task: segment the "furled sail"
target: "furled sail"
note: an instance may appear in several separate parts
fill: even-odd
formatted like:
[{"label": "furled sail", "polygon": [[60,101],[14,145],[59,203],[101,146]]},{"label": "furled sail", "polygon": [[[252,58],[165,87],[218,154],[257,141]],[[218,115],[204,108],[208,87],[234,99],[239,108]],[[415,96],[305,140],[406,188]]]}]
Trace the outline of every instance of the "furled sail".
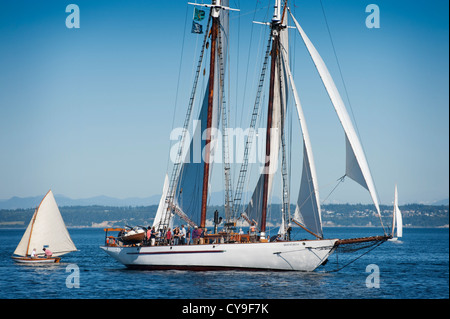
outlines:
[{"label": "furled sail", "polygon": [[[175,205],[196,224],[200,225],[200,217],[202,198],[204,159],[201,152],[205,149],[206,141],[202,137],[202,133],[206,128],[208,101],[208,90],[206,90],[202,106],[197,124],[194,128],[194,132],[182,167],[175,195]],[[217,121],[214,121],[215,125],[217,125]]]},{"label": "furled sail", "polygon": [[[250,220],[255,220],[261,226],[261,215],[263,208],[263,199],[264,175],[268,174],[268,194],[271,194],[273,179],[278,169],[278,164],[279,152],[281,144],[282,116],[285,112],[287,100],[287,77],[285,73],[285,70],[281,65],[280,61],[277,61],[275,69],[274,96],[273,101],[272,124],[270,138],[270,158],[264,160],[270,160],[268,168],[263,166],[262,170],[250,201],[246,208],[245,213]],[[282,29],[280,36],[280,47],[288,48],[288,44],[287,29]],[[280,54],[277,59],[281,59]]]},{"label": "furled sail", "polygon": [[[182,152],[186,155],[183,162],[174,196],[174,202],[176,209],[189,218],[195,225],[200,225],[201,219],[202,196],[205,159],[204,154],[206,143],[208,108],[209,87],[213,84],[213,106],[211,126],[211,137],[210,148],[211,152],[210,159],[211,164],[214,160],[214,151],[217,145],[217,140],[218,136],[213,134],[218,133],[217,129],[219,125],[222,104],[223,88],[221,79],[226,62],[228,31],[228,10],[221,10],[219,18],[220,23],[219,30],[219,35],[217,41],[219,44],[219,48],[216,52],[214,72],[214,83],[207,84],[197,123],[195,123],[193,135],[191,140],[187,149]],[[222,5],[228,6],[228,1],[222,1]],[[210,173],[213,165],[209,165]]]},{"label": "furled sail", "polygon": [[43,247],[49,248],[52,252],[54,256],[59,256],[69,252],[77,250],[68,232],[53,195],[50,189],[41,202],[38,208],[35,212],[19,244],[14,252],[15,255],[22,256],[28,256],[34,248],[38,254],[43,254]]},{"label": "furled sail", "polygon": [[379,215],[381,217],[377,195],[368,164],[366,159],[360,142],[347,111],[343,101],[327,68],[324,62],[318,52],[301,27],[291,12],[290,12],[297,29],[301,36],[319,73],[330,98],[345,132],[346,140],[346,175],[348,176],[367,189],[369,192]]},{"label": "furled sail", "polygon": [[316,171],[309,134],[303,111],[294,81],[288,63],[286,51],[282,50],[284,64],[294,96],[294,101],[296,106],[303,138],[303,165],[301,182],[297,202],[295,213],[295,219],[300,222],[308,229],[319,237],[323,237],[322,223],[321,218],[321,209],[320,205]]}]

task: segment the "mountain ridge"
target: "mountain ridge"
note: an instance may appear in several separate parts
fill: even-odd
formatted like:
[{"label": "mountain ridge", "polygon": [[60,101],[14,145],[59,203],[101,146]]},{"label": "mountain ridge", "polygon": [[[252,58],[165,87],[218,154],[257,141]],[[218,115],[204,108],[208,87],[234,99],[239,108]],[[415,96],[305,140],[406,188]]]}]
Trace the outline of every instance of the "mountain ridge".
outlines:
[{"label": "mountain ridge", "polygon": [[[103,206],[126,207],[131,206],[135,207],[140,206],[145,206],[158,205],[161,197],[160,194],[153,195],[148,197],[138,197],[118,198],[102,195],[87,198],[75,199],[59,194],[55,194],[55,199],[59,207],[60,206],[85,206],[98,205]],[[22,197],[14,196],[9,199],[0,200],[0,209],[21,209],[34,208],[38,206],[45,194],[39,196]],[[212,192],[210,198],[209,205],[223,205],[223,192]],[[449,205],[449,198],[427,203],[420,203],[418,204],[437,205]],[[272,203],[276,204],[281,203],[280,199],[278,197],[274,197]]]}]

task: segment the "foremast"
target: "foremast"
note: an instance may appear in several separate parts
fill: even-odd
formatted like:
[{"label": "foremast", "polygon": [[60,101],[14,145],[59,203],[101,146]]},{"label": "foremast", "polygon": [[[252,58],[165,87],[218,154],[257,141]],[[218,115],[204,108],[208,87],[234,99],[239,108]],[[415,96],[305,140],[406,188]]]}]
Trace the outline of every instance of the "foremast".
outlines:
[{"label": "foremast", "polygon": [[[263,196],[261,222],[260,229],[263,238],[265,236],[269,189],[269,177],[271,161],[270,162],[271,152],[271,140],[273,116],[273,109],[275,94],[276,69],[280,53],[280,32],[282,27],[282,18],[280,14],[281,10],[281,0],[275,0],[274,13],[271,23],[271,35],[272,39],[271,60],[269,90],[269,97],[267,115],[266,140],[265,162],[263,182]],[[277,72],[280,74],[281,69]],[[283,17],[285,12],[283,11]]]},{"label": "foremast", "polygon": [[[222,0],[213,0],[210,4],[188,3],[196,6],[209,8],[210,12],[207,26],[189,103],[182,135],[173,169],[165,199],[161,222],[156,226],[164,234],[175,214],[192,226],[205,227],[209,187],[209,182],[214,149],[216,127],[219,123],[220,114],[224,113],[225,101],[224,95],[225,57],[227,50],[228,10],[239,11],[228,7],[228,1]],[[208,83],[201,108],[198,122],[200,126],[194,129],[194,137],[190,142],[190,146],[186,144],[186,135],[189,125],[197,89],[197,84],[203,60],[203,54],[210,43],[210,56],[208,76]],[[200,155],[193,140],[198,134],[202,137]],[[188,203],[183,198],[195,198]],[[193,173],[196,177],[196,181],[192,180]],[[190,185],[200,185],[195,189]],[[227,123],[224,118],[221,123]]]}]

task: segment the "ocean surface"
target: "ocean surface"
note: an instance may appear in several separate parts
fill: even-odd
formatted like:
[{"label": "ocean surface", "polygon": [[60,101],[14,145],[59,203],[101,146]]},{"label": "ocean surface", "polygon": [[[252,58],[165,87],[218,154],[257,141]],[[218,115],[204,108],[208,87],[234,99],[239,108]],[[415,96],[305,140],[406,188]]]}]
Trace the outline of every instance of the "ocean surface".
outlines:
[{"label": "ocean surface", "polygon": [[[333,254],[328,263],[312,273],[282,272],[245,272],[233,271],[211,272],[171,271],[143,271],[129,270],[108,256],[99,248],[104,242],[104,231],[100,229],[68,229],[78,250],[63,257],[60,264],[41,266],[33,266],[17,264],[10,258],[23,234],[24,229],[0,229],[0,299],[206,299],[406,299],[449,299],[449,229],[412,229],[406,228],[402,239],[395,242],[386,242],[362,256],[365,251],[360,251],[350,254],[339,253]],[[349,238],[376,235],[382,233],[372,228],[324,228],[326,238]],[[352,263],[338,271],[334,271],[350,262]]]}]

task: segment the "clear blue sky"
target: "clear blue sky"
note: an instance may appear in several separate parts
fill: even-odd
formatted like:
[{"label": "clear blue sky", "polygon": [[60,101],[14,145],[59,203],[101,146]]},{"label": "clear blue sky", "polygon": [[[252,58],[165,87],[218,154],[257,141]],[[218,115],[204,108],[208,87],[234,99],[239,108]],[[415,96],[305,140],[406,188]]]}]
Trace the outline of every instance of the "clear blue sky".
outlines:
[{"label": "clear blue sky", "polygon": [[[190,90],[196,42],[200,37],[189,32],[193,8],[184,1],[81,1],[40,1],[0,0],[0,199],[41,195],[51,188],[55,193],[77,198],[105,195],[115,197],[145,197],[160,193],[168,162],[169,140],[175,106],[181,51],[183,56],[175,126],[181,126]],[[322,0],[329,26],[356,122],[381,202],[391,205],[395,182],[399,188],[400,203],[429,202],[449,197],[449,34],[448,1],[346,1]],[[293,69],[312,137],[322,199],[344,171],[344,138],[336,116],[302,43],[297,38],[294,50],[296,57]],[[241,9],[240,13],[232,13],[231,28],[230,64],[233,70],[239,69],[239,85],[243,88],[246,72],[253,76],[255,54],[247,43],[257,43],[264,27],[252,24],[252,19],[267,20],[267,7],[272,1],[247,1],[230,1],[230,6]],[[304,0],[291,5],[300,23],[328,65],[343,98],[347,102],[319,0]],[[337,191],[335,201],[368,203],[371,199],[365,190],[354,190],[354,182],[347,180],[342,190]],[[66,5],[76,3],[80,9],[80,29],[66,29]],[[380,9],[380,29],[367,29],[365,6],[376,3]],[[251,108],[255,93],[253,79],[246,94]],[[230,120],[239,125],[240,109]],[[249,50],[252,65],[247,68]],[[240,91],[236,100],[244,100]],[[299,177],[295,177],[292,184],[297,184]]]}]

